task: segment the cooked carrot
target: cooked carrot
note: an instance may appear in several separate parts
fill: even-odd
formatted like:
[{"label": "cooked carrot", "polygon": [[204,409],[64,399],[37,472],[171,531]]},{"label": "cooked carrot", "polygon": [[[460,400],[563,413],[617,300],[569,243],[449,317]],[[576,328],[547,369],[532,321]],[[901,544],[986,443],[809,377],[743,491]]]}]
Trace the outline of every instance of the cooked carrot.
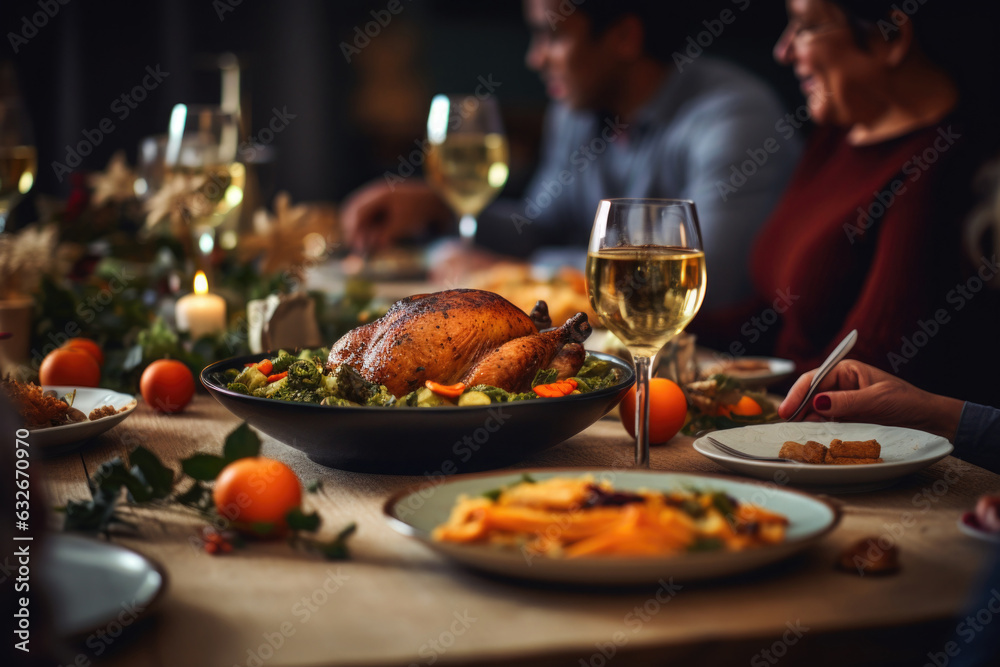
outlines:
[{"label": "cooked carrot", "polygon": [[273,369],[273,365],[270,359],[265,359],[257,364],[257,369],[265,375],[270,375]]},{"label": "cooked carrot", "polygon": [[267,382],[270,383],[275,382],[284,378],[288,375],[288,371],[284,371],[277,374],[271,375],[267,377]]},{"label": "cooked carrot", "polygon": [[[786,517],[747,503],[738,504],[736,526],[717,506],[715,494],[690,492],[659,493],[639,491],[635,500],[624,505],[592,505],[586,501],[596,486],[608,493],[612,490],[609,484],[594,482],[592,477],[525,481],[503,489],[498,498],[490,494],[460,498],[447,521],[434,529],[434,540],[468,543],[488,543],[505,546],[518,545],[529,554],[569,558],[612,556],[650,556],[682,553],[690,549],[720,549],[736,551],[784,541],[788,521]],[[754,523],[754,530],[744,530],[744,523]]]},{"label": "cooked carrot", "polygon": [[559,397],[569,395],[577,388],[578,384],[576,380],[571,378],[552,383],[534,386],[533,390],[539,397]]},{"label": "cooked carrot", "polygon": [[445,385],[427,379],[425,386],[434,393],[449,398],[456,398],[462,394],[466,388],[464,383],[458,383],[451,385]]}]

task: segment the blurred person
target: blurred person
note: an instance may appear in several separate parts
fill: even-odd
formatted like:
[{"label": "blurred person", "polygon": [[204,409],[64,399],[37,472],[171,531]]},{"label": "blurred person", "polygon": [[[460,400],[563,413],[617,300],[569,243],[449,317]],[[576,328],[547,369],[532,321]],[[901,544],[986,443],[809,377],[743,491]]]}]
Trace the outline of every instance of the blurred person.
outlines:
[{"label": "blurred person", "polygon": [[[523,201],[499,201],[481,215],[477,243],[496,251],[523,257],[543,246],[576,247],[581,265],[599,199],[613,197],[691,198],[697,204],[710,278],[704,309],[732,304],[750,296],[746,250],[779,197],[799,155],[799,139],[792,128],[780,126],[787,113],[766,84],[736,66],[701,55],[694,38],[702,32],[719,31],[738,18],[741,3],[699,3],[693,8],[682,3],[651,0],[589,0],[583,4],[548,0],[524,0],[524,14],[532,36],[525,63],[540,74],[552,103],[545,120],[540,163]],[[346,240],[357,250],[377,249],[431,228],[439,231],[454,224],[453,212],[423,181],[414,180],[392,187],[380,180],[356,192],[343,206],[342,219]]]},{"label": "blurred person", "polygon": [[718,318],[695,320],[696,329],[713,346],[734,355],[767,354],[794,360],[800,370],[818,365],[851,329],[861,334],[852,356],[939,393],[990,401],[999,394],[994,375],[1000,368],[994,344],[998,323],[997,294],[983,286],[1000,273],[996,255],[977,247],[963,251],[963,221],[974,199],[970,185],[975,168],[996,144],[995,104],[983,86],[983,71],[995,61],[973,55],[990,49],[995,40],[978,34],[995,30],[995,23],[984,15],[970,23],[961,3],[910,3],[909,14],[889,0],[788,0],[788,25],[773,50],[776,59],[794,70],[817,126],[784,196],[754,245],[750,264],[757,299]]}]

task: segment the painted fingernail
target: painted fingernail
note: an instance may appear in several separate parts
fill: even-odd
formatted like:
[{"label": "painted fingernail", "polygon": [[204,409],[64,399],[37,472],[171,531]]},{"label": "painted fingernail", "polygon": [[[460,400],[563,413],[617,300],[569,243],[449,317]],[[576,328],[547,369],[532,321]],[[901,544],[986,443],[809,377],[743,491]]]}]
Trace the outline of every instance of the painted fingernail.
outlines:
[{"label": "painted fingernail", "polygon": [[823,411],[829,410],[832,406],[832,402],[829,396],[824,394],[820,394],[815,397],[813,401],[813,406],[816,410]]}]

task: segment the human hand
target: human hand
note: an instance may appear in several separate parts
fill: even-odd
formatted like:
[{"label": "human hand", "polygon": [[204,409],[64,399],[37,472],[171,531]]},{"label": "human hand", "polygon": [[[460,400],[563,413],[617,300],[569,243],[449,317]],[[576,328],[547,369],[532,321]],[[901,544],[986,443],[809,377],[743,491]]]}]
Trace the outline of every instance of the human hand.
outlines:
[{"label": "human hand", "polygon": [[[812,401],[801,414],[804,420],[833,420],[862,422],[922,429],[953,440],[961,414],[963,402],[956,399],[935,395],[920,389],[888,373],[854,360],[844,360],[837,365],[821,383]],[[779,416],[787,419],[802,401],[815,374],[815,370],[800,376],[778,409]]]},{"label": "human hand", "polygon": [[429,278],[433,283],[451,288],[462,284],[471,274],[491,268],[509,259],[478,246],[471,246],[459,239],[455,239],[435,244],[428,255]]},{"label": "human hand", "polygon": [[409,181],[392,187],[382,182],[375,182],[363,187],[350,195],[341,208],[341,226],[346,244],[358,253],[381,249],[401,239],[418,236],[435,223],[439,226],[452,218],[451,212],[440,198],[422,181]]}]

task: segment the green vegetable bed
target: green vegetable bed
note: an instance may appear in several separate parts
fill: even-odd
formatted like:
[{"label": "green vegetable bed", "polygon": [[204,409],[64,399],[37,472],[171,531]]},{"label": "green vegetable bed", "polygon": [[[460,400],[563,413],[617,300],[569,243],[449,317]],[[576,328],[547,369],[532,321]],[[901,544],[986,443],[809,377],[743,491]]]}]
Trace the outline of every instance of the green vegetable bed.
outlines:
[{"label": "green vegetable bed", "polygon": [[[423,386],[397,399],[384,386],[369,382],[355,369],[347,365],[340,365],[329,371],[323,367],[329,351],[326,347],[315,350],[305,350],[297,356],[282,350],[275,356],[250,365],[242,370],[228,369],[220,380],[230,391],[247,395],[277,400],[338,406],[422,407],[458,406],[462,407],[477,406],[516,401],[541,399],[534,391],[514,393],[490,385],[478,385],[466,388],[457,398],[446,398]],[[619,372],[608,362],[588,354],[583,365],[573,378],[578,386],[573,393],[586,393],[613,386],[621,380]],[[531,387],[555,382],[557,372],[553,369],[541,369],[535,376]]]}]

